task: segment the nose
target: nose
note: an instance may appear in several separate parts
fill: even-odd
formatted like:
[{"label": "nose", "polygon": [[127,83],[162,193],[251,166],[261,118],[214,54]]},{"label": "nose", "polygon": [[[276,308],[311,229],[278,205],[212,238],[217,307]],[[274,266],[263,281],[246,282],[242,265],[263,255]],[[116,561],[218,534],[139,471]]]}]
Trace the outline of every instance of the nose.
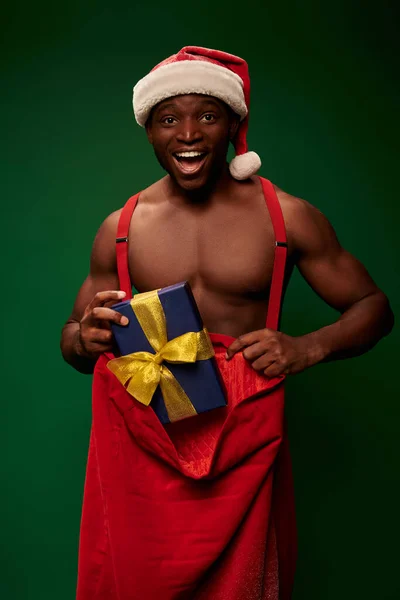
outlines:
[{"label": "nose", "polygon": [[201,140],[203,136],[200,125],[197,119],[188,118],[182,120],[176,137],[177,141],[188,144],[192,144],[196,143]]}]

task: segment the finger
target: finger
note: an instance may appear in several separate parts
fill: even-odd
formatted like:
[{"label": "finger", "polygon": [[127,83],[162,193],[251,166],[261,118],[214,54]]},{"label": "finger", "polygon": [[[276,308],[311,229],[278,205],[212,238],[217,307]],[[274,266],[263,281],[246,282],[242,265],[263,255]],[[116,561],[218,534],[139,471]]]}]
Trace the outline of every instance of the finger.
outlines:
[{"label": "finger", "polygon": [[257,358],[253,363],[252,361],[252,368],[258,371],[264,370],[271,365],[276,362],[276,361],[274,357],[271,353],[266,353],[261,356],[262,357]]},{"label": "finger", "polygon": [[264,374],[268,377],[273,378],[271,377],[276,377],[283,374],[287,374],[286,367],[278,362],[274,362],[264,370]]},{"label": "finger", "polygon": [[103,344],[95,343],[97,344],[92,344],[90,347],[90,353],[93,355],[99,355],[106,352],[113,352],[113,345],[111,344]]},{"label": "finger", "polygon": [[109,341],[105,340],[101,342],[101,338],[97,341],[89,336],[85,336],[81,338],[81,346],[84,351],[86,356],[94,357],[98,356],[101,352],[108,352],[113,350],[113,340]]},{"label": "finger", "polygon": [[265,354],[268,349],[268,342],[264,339],[251,345],[247,347],[243,350],[243,355],[246,360],[252,361]]},{"label": "finger", "polygon": [[93,319],[101,321],[107,321],[112,322],[123,325],[127,325],[129,323],[129,319],[124,315],[110,308],[102,307],[96,307],[92,309],[91,314]]},{"label": "finger", "polygon": [[107,330],[95,329],[93,329],[90,333],[90,342],[88,343],[95,344],[112,344],[113,336],[112,332]]},{"label": "finger", "polygon": [[228,348],[226,354],[226,358],[229,359],[237,352],[250,345],[257,342],[261,339],[263,330],[258,330],[239,336]]},{"label": "finger", "polygon": [[104,302],[102,306],[109,308],[113,306],[121,301],[121,299],[113,299],[106,302]]},{"label": "finger", "polygon": [[109,302],[111,300],[115,300],[115,302],[123,299],[126,295],[125,291],[117,290],[106,290],[108,291],[103,291],[96,293],[89,305],[89,308],[93,308],[99,306],[103,306],[105,302]]},{"label": "finger", "polygon": [[111,322],[107,320],[96,320],[96,325],[94,326],[98,329],[111,330]]}]

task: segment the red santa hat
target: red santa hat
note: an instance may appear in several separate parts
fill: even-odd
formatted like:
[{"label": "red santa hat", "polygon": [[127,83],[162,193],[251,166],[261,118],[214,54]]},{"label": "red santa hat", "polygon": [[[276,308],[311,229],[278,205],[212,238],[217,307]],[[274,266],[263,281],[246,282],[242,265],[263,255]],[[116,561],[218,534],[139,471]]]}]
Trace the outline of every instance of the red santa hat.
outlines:
[{"label": "red santa hat", "polygon": [[235,179],[243,180],[255,174],[261,166],[261,160],[255,152],[248,152],[247,139],[250,93],[250,81],[247,63],[241,58],[221,51],[193,46],[186,46],[177,53],[166,59],[153,68],[150,73],[140,80],[133,89],[133,107],[136,120],[139,125],[144,127],[152,109],[155,105],[169,97],[185,94],[195,93],[213,96],[225,102],[240,118],[239,128],[233,142],[235,149],[236,155],[229,165],[230,173]]}]

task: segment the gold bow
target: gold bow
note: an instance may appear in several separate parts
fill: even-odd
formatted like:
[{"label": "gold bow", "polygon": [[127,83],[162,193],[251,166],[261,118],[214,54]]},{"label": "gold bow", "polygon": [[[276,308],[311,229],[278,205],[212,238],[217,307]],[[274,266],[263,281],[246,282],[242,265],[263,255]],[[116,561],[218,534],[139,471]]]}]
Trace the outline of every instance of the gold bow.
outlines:
[{"label": "gold bow", "polygon": [[136,352],[110,360],[107,365],[131,395],[144,405],[148,406],[158,385],[160,386],[169,420],[173,422],[197,414],[197,411],[175,377],[163,362],[180,363],[190,363],[211,358],[215,353],[206,328],[198,332],[188,332],[169,341],[167,339],[166,317],[158,295],[158,289],[153,291],[137,294],[131,299],[131,306],[144,333],[155,353],[143,351]]}]

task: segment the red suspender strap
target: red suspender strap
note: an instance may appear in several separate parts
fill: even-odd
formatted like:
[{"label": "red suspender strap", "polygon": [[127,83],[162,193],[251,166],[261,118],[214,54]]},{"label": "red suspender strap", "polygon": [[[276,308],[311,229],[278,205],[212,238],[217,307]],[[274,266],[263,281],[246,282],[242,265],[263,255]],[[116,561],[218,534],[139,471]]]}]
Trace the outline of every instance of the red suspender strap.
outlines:
[{"label": "red suspender strap", "polygon": [[279,329],[280,312],[284,281],[287,252],[287,242],[285,225],[281,208],[274,188],[271,182],[264,178],[260,177],[267,206],[270,214],[275,236],[275,250],[273,270],[270,292],[266,323],[266,327],[275,330]]},{"label": "red suspender strap", "polygon": [[120,289],[126,293],[125,299],[132,299],[132,290],[129,272],[128,259],[128,237],[129,227],[133,211],[134,211],[139,195],[139,193],[129,198],[121,212],[118,224],[116,243],[116,258]]}]

